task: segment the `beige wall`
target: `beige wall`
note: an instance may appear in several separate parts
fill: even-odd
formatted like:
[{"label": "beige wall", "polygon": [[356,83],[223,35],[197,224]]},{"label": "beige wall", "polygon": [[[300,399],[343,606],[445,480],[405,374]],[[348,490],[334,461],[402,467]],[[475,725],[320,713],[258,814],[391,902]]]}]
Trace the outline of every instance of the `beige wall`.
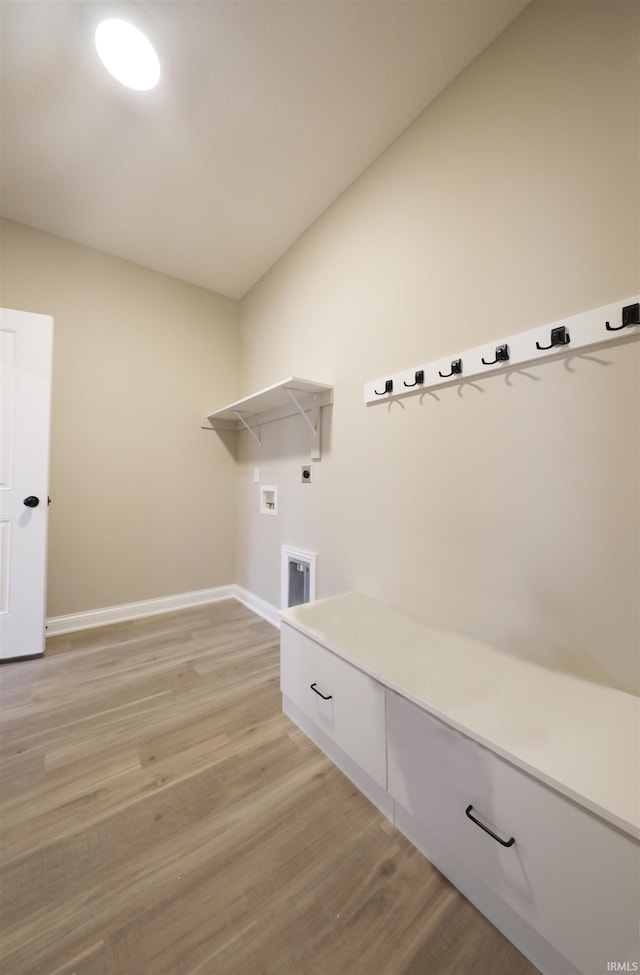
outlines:
[{"label": "beige wall", "polygon": [[[564,358],[387,407],[366,408],[362,401],[364,381],[635,294],[640,290],[639,197],[638,4],[564,2],[534,3],[314,225],[241,303],[243,395],[292,374],[336,385],[323,459],[314,465],[312,486],[300,485],[300,466],[309,456],[304,426],[295,418],[264,427],[262,448],[241,434],[238,523],[238,581],[272,603],[279,604],[279,550],[282,543],[317,551],[319,596],[356,587],[435,624],[472,634],[505,650],[632,690],[638,691],[639,491],[639,344],[629,341],[568,359]],[[279,486],[278,517],[258,515],[258,489],[250,474],[259,465],[262,481]]]},{"label": "beige wall", "polygon": [[237,303],[138,266],[10,222],[2,222],[1,304],[6,306],[55,316],[50,490],[51,494],[47,613],[49,617],[228,584],[235,578],[234,498],[235,462],[216,434],[199,429],[210,409],[237,397],[238,363]]}]

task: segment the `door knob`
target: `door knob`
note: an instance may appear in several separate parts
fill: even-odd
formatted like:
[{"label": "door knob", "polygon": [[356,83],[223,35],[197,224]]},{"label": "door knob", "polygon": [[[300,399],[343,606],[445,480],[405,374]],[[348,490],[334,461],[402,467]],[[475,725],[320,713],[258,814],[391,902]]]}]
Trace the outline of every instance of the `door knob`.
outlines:
[{"label": "door knob", "polygon": [[36,508],[39,504],[39,498],[35,496],[29,496],[23,500],[24,505],[31,508]]}]

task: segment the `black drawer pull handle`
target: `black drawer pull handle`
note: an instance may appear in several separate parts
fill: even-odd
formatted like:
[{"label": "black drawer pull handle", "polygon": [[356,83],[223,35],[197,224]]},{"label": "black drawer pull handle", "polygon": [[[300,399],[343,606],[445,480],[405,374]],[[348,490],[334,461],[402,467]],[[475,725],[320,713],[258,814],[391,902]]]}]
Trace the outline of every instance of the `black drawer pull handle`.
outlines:
[{"label": "black drawer pull handle", "polygon": [[505,847],[511,847],[515,842],[515,838],[511,837],[508,841],[503,840],[478,820],[471,813],[473,806],[470,804],[465,811],[467,817],[478,826],[490,835],[492,838]]},{"label": "black drawer pull handle", "polygon": [[326,696],[320,692],[317,688],[317,684],[313,682],[310,686],[310,689],[324,700],[328,700],[332,699],[332,695]]}]

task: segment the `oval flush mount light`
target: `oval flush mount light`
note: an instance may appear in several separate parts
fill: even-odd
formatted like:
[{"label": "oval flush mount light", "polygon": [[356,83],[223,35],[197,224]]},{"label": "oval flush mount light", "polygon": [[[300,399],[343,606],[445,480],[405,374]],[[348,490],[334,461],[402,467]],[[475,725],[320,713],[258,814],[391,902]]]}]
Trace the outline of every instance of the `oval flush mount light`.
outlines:
[{"label": "oval flush mount light", "polygon": [[146,91],[156,86],[160,77],[160,61],[152,44],[140,30],[128,21],[112,17],[104,20],[96,26],[94,38],[97,51],[102,62],[109,72],[122,84],[135,90]]}]

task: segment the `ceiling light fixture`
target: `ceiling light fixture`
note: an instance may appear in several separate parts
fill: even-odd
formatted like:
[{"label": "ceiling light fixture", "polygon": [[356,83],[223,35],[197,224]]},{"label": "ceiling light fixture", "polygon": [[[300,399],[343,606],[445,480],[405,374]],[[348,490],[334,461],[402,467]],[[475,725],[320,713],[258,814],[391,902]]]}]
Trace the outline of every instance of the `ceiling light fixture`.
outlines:
[{"label": "ceiling light fixture", "polygon": [[147,91],[156,86],[160,77],[160,62],[154,47],[142,31],[127,21],[115,18],[107,18],[97,25],[94,37],[96,49],[103,64],[112,75],[125,86],[140,91]]}]

